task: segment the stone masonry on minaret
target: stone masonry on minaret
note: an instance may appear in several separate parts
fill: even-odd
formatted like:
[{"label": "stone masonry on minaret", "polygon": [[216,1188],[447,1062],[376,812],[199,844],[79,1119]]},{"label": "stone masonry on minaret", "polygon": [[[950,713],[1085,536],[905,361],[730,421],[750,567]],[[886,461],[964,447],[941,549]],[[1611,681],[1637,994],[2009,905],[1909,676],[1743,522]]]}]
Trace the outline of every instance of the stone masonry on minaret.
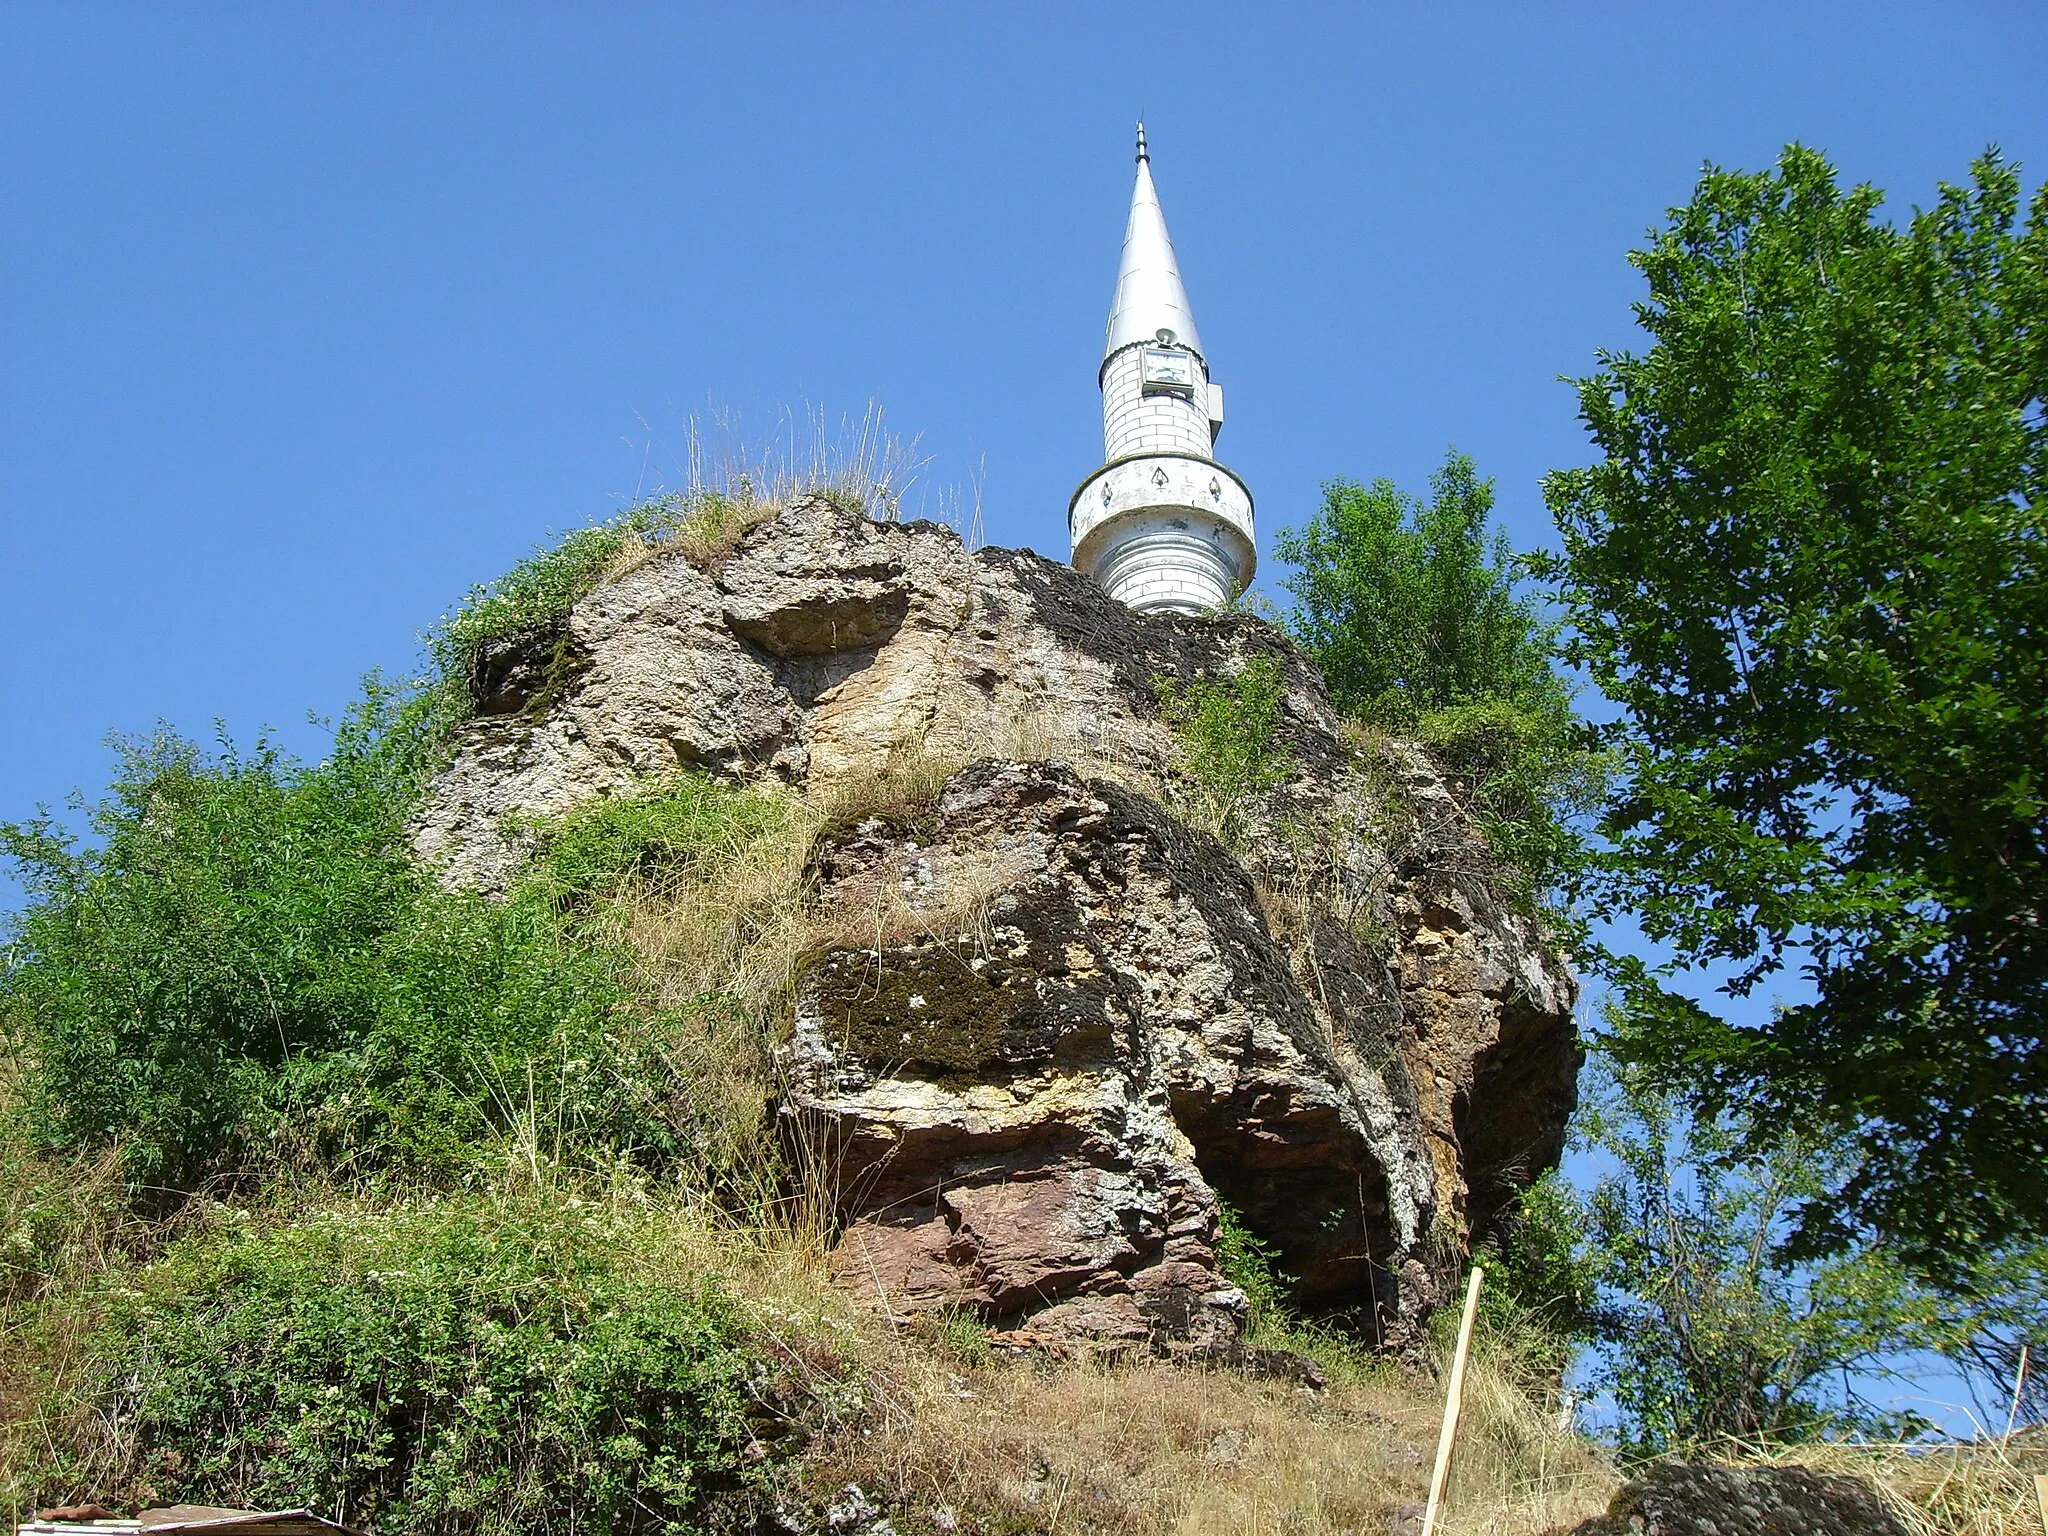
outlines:
[{"label": "stone masonry on minaret", "polygon": [[1225,604],[1250,582],[1256,564],[1252,498],[1242,480],[1212,456],[1223,418],[1221,387],[1213,383],[1154,186],[1143,125],[1137,137],[1137,172],[1099,379],[1103,400],[1106,463],[1084,481],[1069,505],[1073,565],[1139,612],[1203,612]]}]

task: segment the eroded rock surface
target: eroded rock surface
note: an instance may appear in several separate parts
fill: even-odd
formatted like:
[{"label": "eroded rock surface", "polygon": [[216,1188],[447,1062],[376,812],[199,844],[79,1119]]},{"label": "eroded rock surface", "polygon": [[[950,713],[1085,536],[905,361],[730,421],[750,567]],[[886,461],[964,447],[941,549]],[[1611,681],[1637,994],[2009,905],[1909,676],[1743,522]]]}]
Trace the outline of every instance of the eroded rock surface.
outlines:
[{"label": "eroded rock surface", "polygon": [[[838,828],[817,849],[819,933],[838,934],[798,986],[783,1123],[832,1174],[846,1281],[894,1316],[953,1306],[1031,1333],[1172,1348],[1228,1349],[1245,1307],[1215,1261],[1219,1198],[1276,1248],[1304,1306],[1348,1316],[1400,1346],[1453,1284],[1475,1230],[1559,1153],[1577,1069],[1572,976],[1533,922],[1507,903],[1453,786],[1418,748],[1346,743],[1316,671],[1279,632],[1251,617],[1138,617],[1066,567],[1022,551],[967,551],[948,529],[872,522],[813,500],[756,529],[711,569],[660,556],[591,593],[557,632],[522,636],[476,659],[480,708],[416,827],[415,848],[451,882],[499,889],[525,856],[517,827],[599,796],[638,792],[681,765],[780,783],[819,799],[917,761],[951,769],[933,806]],[[1256,654],[1273,658],[1287,684],[1279,735],[1294,769],[1285,785],[1240,808],[1233,849],[1184,819],[1175,789],[1179,746],[1160,714],[1156,681],[1230,674]]]},{"label": "eroded rock surface", "polygon": [[1802,1467],[1726,1467],[1671,1462],[1652,1465],[1617,1492],[1607,1514],[1573,1528],[1567,1536],[1908,1536],[1908,1528],[1870,1485],[1852,1477],[1817,1474]]}]

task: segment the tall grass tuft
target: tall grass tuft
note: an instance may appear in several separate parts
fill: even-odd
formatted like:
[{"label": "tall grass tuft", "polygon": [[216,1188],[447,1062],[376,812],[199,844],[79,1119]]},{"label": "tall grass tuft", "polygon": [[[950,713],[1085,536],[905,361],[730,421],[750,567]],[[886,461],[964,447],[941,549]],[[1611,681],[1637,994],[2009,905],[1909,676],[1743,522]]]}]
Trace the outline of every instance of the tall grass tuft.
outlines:
[{"label": "tall grass tuft", "polygon": [[546,637],[593,590],[662,555],[675,554],[709,570],[725,560],[748,532],[805,497],[820,496],[856,514],[884,521],[898,521],[930,461],[908,442],[887,431],[881,407],[871,403],[860,419],[842,419],[835,430],[820,409],[785,417],[766,445],[746,445],[728,417],[715,412],[708,429],[692,418],[683,487],[650,491],[624,512],[555,537],[493,582],[478,585],[424,636],[444,714],[459,720],[475,708],[468,682],[473,661],[484,646],[525,637]]}]

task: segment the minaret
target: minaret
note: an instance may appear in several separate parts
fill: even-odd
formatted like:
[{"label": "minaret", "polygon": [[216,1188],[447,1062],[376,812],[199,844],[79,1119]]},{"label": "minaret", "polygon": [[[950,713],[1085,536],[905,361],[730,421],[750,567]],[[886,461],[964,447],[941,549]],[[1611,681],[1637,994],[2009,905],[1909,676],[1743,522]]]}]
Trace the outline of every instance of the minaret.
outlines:
[{"label": "minaret", "polygon": [[1138,125],[1136,178],[1099,379],[1103,402],[1106,463],[1083,482],[1068,508],[1074,566],[1137,611],[1195,613],[1217,608],[1244,589],[1255,569],[1252,498],[1244,482],[1211,455],[1223,419],[1222,392],[1209,378],[1209,367],[1182,282],[1152,177],[1144,127]]}]

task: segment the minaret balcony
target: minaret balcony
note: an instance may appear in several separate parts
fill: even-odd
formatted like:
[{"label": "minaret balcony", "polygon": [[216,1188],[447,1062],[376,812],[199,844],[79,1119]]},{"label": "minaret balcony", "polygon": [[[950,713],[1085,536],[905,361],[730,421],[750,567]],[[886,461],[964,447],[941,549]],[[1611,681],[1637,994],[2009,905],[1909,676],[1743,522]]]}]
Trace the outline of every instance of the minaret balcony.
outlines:
[{"label": "minaret balcony", "polygon": [[1252,495],[1239,477],[1217,461],[1191,454],[1157,453],[1128,456],[1103,465],[1086,479],[1070,501],[1069,522],[1076,568],[1093,573],[1118,546],[1143,534],[1183,533],[1215,548],[1237,591],[1249,583],[1256,568]]}]

